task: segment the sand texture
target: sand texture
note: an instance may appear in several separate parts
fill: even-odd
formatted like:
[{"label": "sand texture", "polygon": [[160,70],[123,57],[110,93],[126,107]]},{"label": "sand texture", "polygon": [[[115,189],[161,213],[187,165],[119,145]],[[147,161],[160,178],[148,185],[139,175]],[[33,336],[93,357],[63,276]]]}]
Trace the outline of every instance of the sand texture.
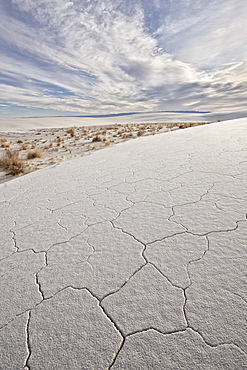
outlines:
[{"label": "sand texture", "polygon": [[1,291],[0,310],[0,368],[5,370],[32,369],[129,369],[189,369],[228,369],[233,370],[246,368],[246,274],[247,224],[247,118],[206,125],[141,137],[48,167],[0,184],[1,221],[0,230],[0,287]]}]

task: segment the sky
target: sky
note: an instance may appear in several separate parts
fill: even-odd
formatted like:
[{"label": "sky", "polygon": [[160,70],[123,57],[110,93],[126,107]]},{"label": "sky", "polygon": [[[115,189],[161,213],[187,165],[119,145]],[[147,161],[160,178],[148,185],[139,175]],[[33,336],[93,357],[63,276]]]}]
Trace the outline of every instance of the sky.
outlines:
[{"label": "sky", "polygon": [[0,113],[1,117],[60,115],[106,114],[159,111],[239,111],[247,108],[247,0],[241,0],[0,0]]}]

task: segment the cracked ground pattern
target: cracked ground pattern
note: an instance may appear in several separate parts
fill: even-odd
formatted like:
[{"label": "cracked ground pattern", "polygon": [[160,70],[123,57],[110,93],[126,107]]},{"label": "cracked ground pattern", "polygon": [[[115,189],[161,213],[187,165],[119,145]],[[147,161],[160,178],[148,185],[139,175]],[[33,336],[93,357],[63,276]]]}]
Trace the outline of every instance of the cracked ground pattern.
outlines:
[{"label": "cracked ground pattern", "polygon": [[247,369],[246,352],[246,282],[247,216],[247,119],[239,119],[138,139],[96,152],[89,156],[72,160],[41,170],[0,186],[0,207],[1,211],[0,240],[0,370],[61,369]]}]

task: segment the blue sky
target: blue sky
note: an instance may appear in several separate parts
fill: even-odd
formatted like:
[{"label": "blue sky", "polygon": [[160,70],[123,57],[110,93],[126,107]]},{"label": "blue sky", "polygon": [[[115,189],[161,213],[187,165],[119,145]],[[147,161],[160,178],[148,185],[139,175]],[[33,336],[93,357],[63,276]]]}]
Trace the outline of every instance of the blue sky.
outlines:
[{"label": "blue sky", "polygon": [[0,24],[0,115],[7,116],[103,114],[126,112],[143,112],[164,110],[233,111],[245,109],[247,100],[247,0],[72,0],[0,0],[1,19]]}]

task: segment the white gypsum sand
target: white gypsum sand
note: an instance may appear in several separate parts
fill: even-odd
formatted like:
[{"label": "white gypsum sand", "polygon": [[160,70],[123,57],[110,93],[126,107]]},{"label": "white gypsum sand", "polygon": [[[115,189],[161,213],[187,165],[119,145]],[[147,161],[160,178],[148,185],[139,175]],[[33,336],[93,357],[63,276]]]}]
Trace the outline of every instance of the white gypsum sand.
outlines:
[{"label": "white gypsum sand", "polygon": [[202,369],[243,369],[246,364],[246,283],[244,277],[246,266],[247,148],[247,119],[239,119],[150,136],[128,141],[81,158],[76,158],[26,175],[0,185],[1,218],[0,261],[0,287],[1,291],[0,310],[0,336],[1,368],[6,369],[95,369]]}]

